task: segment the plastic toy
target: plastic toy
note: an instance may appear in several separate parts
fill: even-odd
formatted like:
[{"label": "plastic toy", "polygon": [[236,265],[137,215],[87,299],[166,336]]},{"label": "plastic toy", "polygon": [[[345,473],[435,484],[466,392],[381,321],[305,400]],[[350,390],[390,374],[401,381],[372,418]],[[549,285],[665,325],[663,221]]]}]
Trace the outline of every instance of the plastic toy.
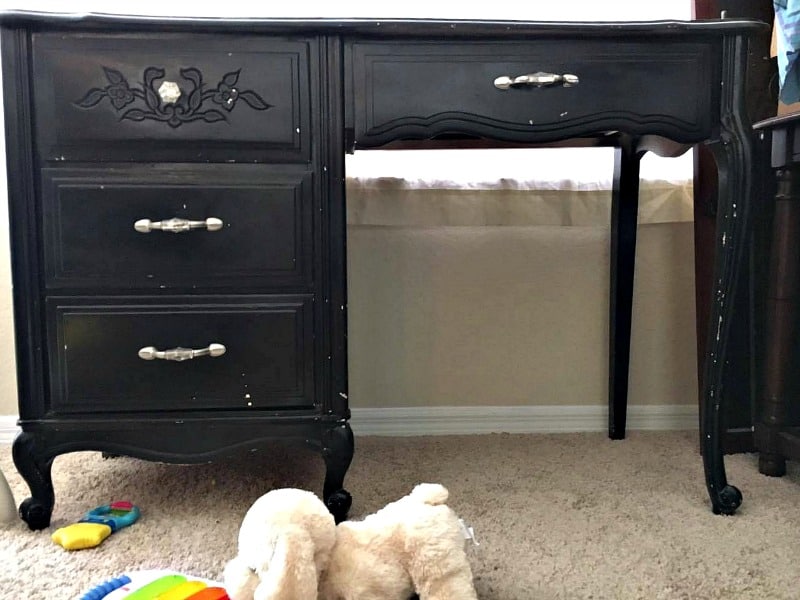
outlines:
[{"label": "plastic toy", "polygon": [[82,596],[79,600],[231,600],[220,583],[209,580],[191,577],[175,572],[159,570],[135,571],[110,580],[100,584]]},{"label": "plastic toy", "polygon": [[111,534],[120,529],[134,523],[140,516],[139,508],[128,502],[115,502],[108,505],[104,505],[87,512],[79,522],[61,528],[52,533],[51,540],[68,550],[76,550],[96,547]]}]

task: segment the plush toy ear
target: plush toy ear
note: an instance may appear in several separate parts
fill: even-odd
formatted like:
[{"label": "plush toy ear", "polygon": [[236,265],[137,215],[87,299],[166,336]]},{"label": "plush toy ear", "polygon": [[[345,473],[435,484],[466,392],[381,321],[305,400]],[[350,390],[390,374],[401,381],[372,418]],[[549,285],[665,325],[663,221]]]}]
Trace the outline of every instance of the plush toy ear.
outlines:
[{"label": "plush toy ear", "polygon": [[314,543],[306,529],[294,526],[286,526],[277,539],[267,570],[259,573],[260,583],[254,595],[259,600],[284,600],[313,599],[317,598],[318,577],[314,557]]},{"label": "plush toy ear", "polygon": [[231,600],[253,600],[255,591],[259,583],[258,577],[242,558],[237,556],[237,557],[228,562],[223,573],[223,579],[225,590]]},{"label": "plush toy ear", "polygon": [[442,505],[448,500],[448,490],[440,484],[422,483],[416,486],[409,495],[413,500],[430,505]]}]

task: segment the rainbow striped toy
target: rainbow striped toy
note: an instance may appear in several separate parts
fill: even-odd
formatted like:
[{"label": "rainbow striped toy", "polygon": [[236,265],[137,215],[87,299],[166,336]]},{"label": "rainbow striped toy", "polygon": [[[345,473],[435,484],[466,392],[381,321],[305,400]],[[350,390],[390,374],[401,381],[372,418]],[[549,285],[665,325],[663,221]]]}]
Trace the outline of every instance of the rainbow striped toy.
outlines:
[{"label": "rainbow striped toy", "polygon": [[82,596],[80,600],[230,600],[221,584],[208,580],[190,577],[176,572],[161,570],[149,570],[147,571],[135,571],[107,581],[97,586]]}]

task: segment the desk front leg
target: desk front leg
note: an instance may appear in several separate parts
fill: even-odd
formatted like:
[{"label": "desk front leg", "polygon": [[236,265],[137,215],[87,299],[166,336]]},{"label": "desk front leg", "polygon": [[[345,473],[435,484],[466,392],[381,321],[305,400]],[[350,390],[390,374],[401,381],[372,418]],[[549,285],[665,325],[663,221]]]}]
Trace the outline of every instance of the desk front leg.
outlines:
[{"label": "desk front leg", "polygon": [[335,518],[336,524],[346,519],[352,503],[352,495],[343,488],[345,475],[351,463],[354,452],[354,437],[349,423],[345,420],[331,423],[325,427],[322,438],[322,455],[327,467],[323,491],[323,498],[326,505]]},{"label": "desk front leg", "polygon": [[15,438],[12,448],[13,459],[17,469],[28,484],[31,491],[31,497],[25,499],[19,506],[19,515],[31,530],[40,530],[49,526],[55,501],[55,496],[51,472],[54,456],[48,453],[46,440],[39,434],[22,431]]},{"label": "desk front leg", "polygon": [[609,388],[609,410],[608,433],[610,439],[625,439],[630,359],[632,313],[640,175],[640,160],[643,153],[636,148],[636,141],[626,139],[615,151],[615,161],[611,213],[610,246]]},{"label": "desk front leg", "polygon": [[719,194],[716,230],[715,264],[707,348],[704,364],[704,378],[701,428],[702,450],[706,483],[714,514],[733,515],[741,504],[743,495],[736,487],[729,484],[726,477],[722,440],[724,428],[725,390],[723,384],[729,363],[728,352],[736,285],[740,274],[746,266],[746,249],[749,230],[753,160],[751,133],[741,118],[732,115],[724,121],[721,141],[712,146],[719,170]]}]

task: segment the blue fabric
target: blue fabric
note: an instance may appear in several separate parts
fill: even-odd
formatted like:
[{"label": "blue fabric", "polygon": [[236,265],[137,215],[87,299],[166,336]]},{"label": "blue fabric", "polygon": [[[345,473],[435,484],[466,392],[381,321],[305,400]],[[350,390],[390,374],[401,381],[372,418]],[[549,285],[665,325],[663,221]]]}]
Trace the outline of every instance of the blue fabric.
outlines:
[{"label": "blue fabric", "polygon": [[777,58],[780,81],[780,101],[789,104],[800,101],[800,65],[798,61],[800,54],[800,0],[773,0],[776,19]]}]

